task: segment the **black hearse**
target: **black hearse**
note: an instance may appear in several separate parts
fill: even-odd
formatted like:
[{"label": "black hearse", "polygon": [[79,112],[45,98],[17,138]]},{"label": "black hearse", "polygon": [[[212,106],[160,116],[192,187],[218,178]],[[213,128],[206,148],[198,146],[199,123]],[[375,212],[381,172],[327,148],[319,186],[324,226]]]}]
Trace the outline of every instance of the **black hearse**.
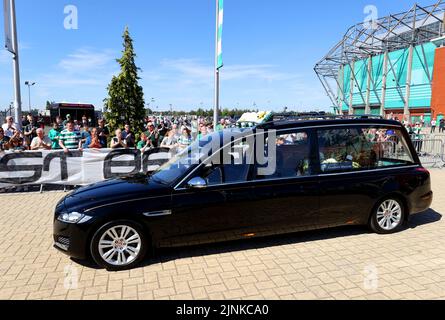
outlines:
[{"label": "black hearse", "polygon": [[421,164],[406,130],[400,123],[369,117],[307,120],[303,119],[272,121],[249,129],[225,131],[209,135],[178,154],[154,173],[111,180],[78,189],[59,202],[55,210],[54,231],[55,247],[74,258],[90,259],[109,270],[120,270],[135,267],[141,262],[149,248],[180,246],[264,236],[348,225],[368,225],[376,233],[389,234],[400,230],[411,214],[423,212],[431,206],[433,196],[429,173]]}]

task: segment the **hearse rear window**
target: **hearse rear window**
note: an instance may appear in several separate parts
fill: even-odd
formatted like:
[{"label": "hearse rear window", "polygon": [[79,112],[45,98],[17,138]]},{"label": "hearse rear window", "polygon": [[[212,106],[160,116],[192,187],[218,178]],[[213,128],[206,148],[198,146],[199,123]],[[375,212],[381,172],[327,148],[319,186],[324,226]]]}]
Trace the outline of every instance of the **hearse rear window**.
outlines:
[{"label": "hearse rear window", "polygon": [[325,173],[359,171],[402,166],[415,164],[406,140],[403,135],[401,130],[396,128],[372,127],[350,127],[349,128],[318,130],[318,137],[321,171]]}]

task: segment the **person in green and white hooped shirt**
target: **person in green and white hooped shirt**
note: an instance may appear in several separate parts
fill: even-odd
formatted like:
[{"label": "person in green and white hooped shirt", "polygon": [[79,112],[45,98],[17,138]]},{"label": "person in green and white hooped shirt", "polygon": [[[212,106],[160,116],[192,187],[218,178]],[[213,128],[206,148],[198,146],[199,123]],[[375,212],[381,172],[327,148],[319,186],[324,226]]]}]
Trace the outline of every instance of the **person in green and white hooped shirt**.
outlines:
[{"label": "person in green and white hooped shirt", "polygon": [[81,134],[79,131],[75,131],[73,122],[68,122],[66,126],[66,129],[61,132],[59,138],[59,143],[60,147],[64,150],[65,153],[68,153],[70,149],[71,150],[78,150],[82,151],[82,143]]}]

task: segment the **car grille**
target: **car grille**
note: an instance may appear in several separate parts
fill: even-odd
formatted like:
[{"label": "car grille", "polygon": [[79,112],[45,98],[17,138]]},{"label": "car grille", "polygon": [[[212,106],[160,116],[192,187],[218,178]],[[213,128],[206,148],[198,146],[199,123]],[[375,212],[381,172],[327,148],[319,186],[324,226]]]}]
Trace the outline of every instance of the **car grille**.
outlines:
[{"label": "car grille", "polygon": [[68,238],[59,236],[59,237],[56,238],[55,245],[59,248],[63,250],[68,251],[68,250],[70,246],[70,239]]}]

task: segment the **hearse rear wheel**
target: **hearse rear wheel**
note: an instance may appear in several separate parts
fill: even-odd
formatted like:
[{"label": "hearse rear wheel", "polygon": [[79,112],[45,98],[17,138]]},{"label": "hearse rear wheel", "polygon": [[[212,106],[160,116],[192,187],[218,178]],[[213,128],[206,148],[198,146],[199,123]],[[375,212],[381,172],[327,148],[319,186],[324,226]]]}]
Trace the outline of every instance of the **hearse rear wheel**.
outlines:
[{"label": "hearse rear wheel", "polygon": [[95,234],[92,239],[90,248],[93,259],[98,265],[103,267],[110,271],[118,271],[131,269],[139,265],[144,258],[146,253],[147,247],[146,241],[142,227],[138,224],[130,221],[115,221],[107,224],[100,228]]},{"label": "hearse rear wheel", "polygon": [[398,232],[402,227],[405,220],[405,208],[403,204],[399,199],[392,197],[385,199],[378,204],[374,210],[371,217],[370,224],[371,229],[375,232],[379,234],[390,234]]}]

